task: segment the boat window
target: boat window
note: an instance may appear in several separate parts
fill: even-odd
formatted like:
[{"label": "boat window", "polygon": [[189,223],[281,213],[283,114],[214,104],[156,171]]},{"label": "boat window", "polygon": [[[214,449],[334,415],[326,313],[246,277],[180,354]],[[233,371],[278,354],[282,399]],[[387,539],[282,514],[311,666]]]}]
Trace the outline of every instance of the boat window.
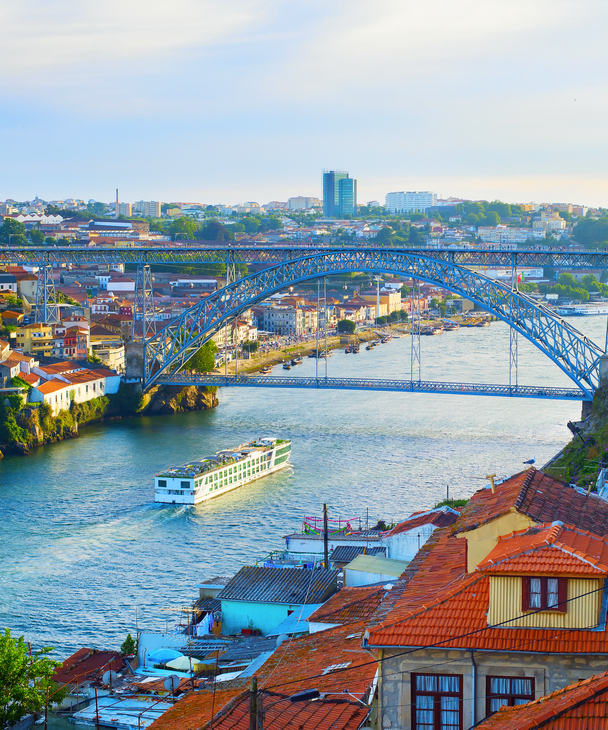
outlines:
[{"label": "boat window", "polygon": [[180,483],[180,487],[183,489],[188,489],[190,486],[190,482],[188,481],[181,481]]},{"label": "boat window", "polygon": [[158,480],[158,487],[161,488],[166,488],[167,484],[166,480]]}]

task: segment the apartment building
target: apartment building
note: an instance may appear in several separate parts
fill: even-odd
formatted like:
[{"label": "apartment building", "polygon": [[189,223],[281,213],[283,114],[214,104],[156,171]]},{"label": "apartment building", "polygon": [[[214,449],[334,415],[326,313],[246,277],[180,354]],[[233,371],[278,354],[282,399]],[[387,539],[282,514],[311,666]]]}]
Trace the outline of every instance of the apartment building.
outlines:
[{"label": "apartment building", "polygon": [[412,212],[423,213],[429,208],[437,205],[437,194],[429,191],[416,191],[402,192],[392,192],[386,194],[385,204],[391,213],[401,213]]}]

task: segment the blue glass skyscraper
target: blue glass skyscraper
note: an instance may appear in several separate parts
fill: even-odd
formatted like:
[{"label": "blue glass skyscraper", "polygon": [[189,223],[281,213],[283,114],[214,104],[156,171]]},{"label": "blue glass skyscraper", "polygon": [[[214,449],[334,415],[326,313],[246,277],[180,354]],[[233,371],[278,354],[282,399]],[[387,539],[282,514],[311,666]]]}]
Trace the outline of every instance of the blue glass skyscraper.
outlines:
[{"label": "blue glass skyscraper", "polygon": [[348,215],[356,215],[357,209],[356,190],[357,184],[355,179],[350,178],[348,172],[336,170],[337,171],[324,171],[323,176],[323,205],[324,217],[329,218],[339,218]]}]

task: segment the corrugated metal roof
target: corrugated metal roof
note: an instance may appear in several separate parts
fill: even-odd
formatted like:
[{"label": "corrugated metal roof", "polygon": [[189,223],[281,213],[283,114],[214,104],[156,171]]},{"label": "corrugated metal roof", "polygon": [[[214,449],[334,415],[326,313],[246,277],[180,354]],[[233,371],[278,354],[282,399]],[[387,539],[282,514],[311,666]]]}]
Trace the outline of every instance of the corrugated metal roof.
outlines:
[{"label": "corrugated metal roof", "polygon": [[340,545],[335,548],[330,557],[331,562],[338,563],[348,563],[354,559],[358,555],[365,553],[369,555],[381,555],[386,557],[387,547],[369,547],[366,549],[365,545],[357,546],[344,546]]},{"label": "corrugated metal roof", "polygon": [[409,564],[409,561],[393,560],[379,556],[367,555],[358,555],[352,562],[345,566],[344,570],[354,570],[382,575],[389,575],[397,578],[401,576]]},{"label": "corrugated metal roof", "polygon": [[241,569],[230,582],[216,597],[220,600],[232,600],[265,603],[306,604],[323,603],[337,588],[337,577],[338,571],[322,569],[311,570],[295,568],[257,567],[248,566]]}]

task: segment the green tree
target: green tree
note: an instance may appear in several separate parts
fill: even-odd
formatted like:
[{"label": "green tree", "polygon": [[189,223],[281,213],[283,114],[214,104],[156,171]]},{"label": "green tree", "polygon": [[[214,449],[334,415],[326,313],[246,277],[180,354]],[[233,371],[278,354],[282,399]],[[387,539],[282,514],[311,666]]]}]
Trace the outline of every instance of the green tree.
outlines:
[{"label": "green tree", "polygon": [[246,234],[253,234],[257,233],[260,229],[261,225],[261,221],[257,218],[252,216],[248,216],[243,219],[242,222],[245,228]]},{"label": "green tree", "polygon": [[174,240],[194,240],[197,228],[196,222],[187,216],[183,216],[179,218],[173,219],[169,225],[168,232]]},{"label": "green tree", "polygon": [[44,233],[40,229],[36,228],[30,231],[30,239],[33,244],[39,246],[43,244],[45,239]]},{"label": "green tree", "polygon": [[135,653],[136,646],[136,642],[132,637],[130,633],[129,633],[124,641],[121,646],[120,650],[122,655],[129,656]]},{"label": "green tree", "polygon": [[387,318],[384,316],[380,316],[375,319],[375,323],[379,325],[385,325],[387,321]]},{"label": "green tree", "polygon": [[53,648],[44,647],[31,656],[23,635],[18,639],[12,638],[9,628],[5,630],[4,635],[0,635],[0,729],[14,725],[27,715],[34,712],[41,712],[47,704],[47,696],[49,706],[60,703],[68,693],[67,688],[60,688],[52,679],[54,672],[62,663],[47,657]]},{"label": "green tree", "polygon": [[234,240],[234,232],[230,228],[225,226],[218,221],[214,219],[211,220],[199,230],[199,235],[201,239],[211,241],[230,241]]},{"label": "green tree", "polygon": [[184,369],[202,373],[210,372],[215,366],[215,355],[217,352],[217,346],[212,340],[208,340],[184,365]]},{"label": "green tree", "polygon": [[247,341],[243,343],[242,348],[245,351],[253,354],[258,351],[260,345],[259,341],[255,340],[256,341]]},{"label": "green tree", "polygon": [[573,275],[569,273],[562,273],[559,277],[558,281],[559,285],[566,287],[579,288],[579,283]]},{"label": "green tree", "polygon": [[7,244],[10,242],[10,246],[23,245],[26,241],[25,233],[26,231],[24,224],[11,218],[5,217],[3,223],[3,224],[0,228],[0,240]]},{"label": "green tree", "polygon": [[342,334],[352,334],[356,331],[356,326],[355,322],[351,320],[344,319],[338,321],[337,326],[338,332]]}]

